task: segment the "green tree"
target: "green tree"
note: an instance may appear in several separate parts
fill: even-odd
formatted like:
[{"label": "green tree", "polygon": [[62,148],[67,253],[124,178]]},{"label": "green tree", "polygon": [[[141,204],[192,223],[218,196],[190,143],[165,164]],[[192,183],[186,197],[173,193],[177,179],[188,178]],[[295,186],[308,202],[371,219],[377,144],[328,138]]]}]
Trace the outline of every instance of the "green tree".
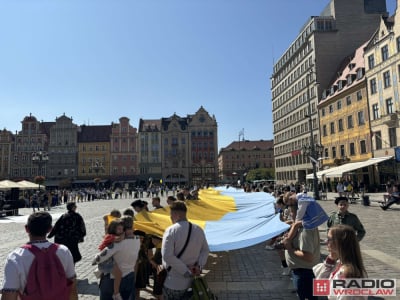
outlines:
[{"label": "green tree", "polygon": [[253,169],[248,171],[246,178],[246,181],[251,182],[249,181],[260,180],[274,180],[275,178],[275,169],[273,168],[256,168],[258,169]]}]

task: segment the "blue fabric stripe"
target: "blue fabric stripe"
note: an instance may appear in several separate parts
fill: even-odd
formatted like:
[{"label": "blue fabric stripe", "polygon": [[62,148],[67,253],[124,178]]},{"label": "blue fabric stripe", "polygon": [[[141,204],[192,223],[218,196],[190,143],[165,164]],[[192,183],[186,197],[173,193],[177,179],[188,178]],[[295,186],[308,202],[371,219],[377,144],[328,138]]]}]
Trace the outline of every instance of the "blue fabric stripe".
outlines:
[{"label": "blue fabric stripe", "polygon": [[269,194],[262,192],[245,193],[241,190],[221,188],[216,188],[224,195],[233,197],[236,203],[237,211],[226,214],[220,221],[207,221],[205,228],[206,237],[211,251],[226,251],[248,247],[265,241],[286,231],[290,226],[280,221],[279,216],[275,214],[274,201],[274,197]]}]

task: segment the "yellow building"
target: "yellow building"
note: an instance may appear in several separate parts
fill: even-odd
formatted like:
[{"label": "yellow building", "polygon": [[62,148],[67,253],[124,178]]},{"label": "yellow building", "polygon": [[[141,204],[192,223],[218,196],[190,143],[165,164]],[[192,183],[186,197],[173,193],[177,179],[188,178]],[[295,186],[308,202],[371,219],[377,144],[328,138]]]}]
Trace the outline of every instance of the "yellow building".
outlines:
[{"label": "yellow building", "polygon": [[[365,161],[372,157],[371,137],[369,121],[368,100],[366,86],[364,61],[363,54],[366,43],[356,50],[352,56],[345,58],[337,76],[329,88],[323,92],[322,98],[318,106],[320,121],[320,130],[321,142],[323,146],[322,161],[322,169],[330,168],[351,162]],[[367,168],[356,171],[358,175],[357,180],[362,180],[366,181],[369,172]]]},{"label": "yellow building", "polygon": [[109,177],[110,173],[110,145],[111,125],[107,125],[103,126],[81,126],[78,135],[78,175],[79,179],[93,180],[95,178]]}]

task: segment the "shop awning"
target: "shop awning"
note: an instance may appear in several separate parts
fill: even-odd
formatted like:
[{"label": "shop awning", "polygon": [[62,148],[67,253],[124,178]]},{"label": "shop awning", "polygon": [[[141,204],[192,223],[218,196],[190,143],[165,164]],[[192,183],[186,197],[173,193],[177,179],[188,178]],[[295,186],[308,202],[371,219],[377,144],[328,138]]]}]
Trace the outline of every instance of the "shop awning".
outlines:
[{"label": "shop awning", "polygon": [[[362,168],[373,165],[378,164],[382,162],[393,158],[393,156],[386,156],[384,157],[370,158],[370,159],[363,161],[359,162],[349,163],[339,166],[317,172],[317,176],[318,178],[325,177],[330,178],[337,177],[341,177],[346,173]],[[306,178],[308,179],[312,179],[313,178],[313,174],[308,174]]]}]

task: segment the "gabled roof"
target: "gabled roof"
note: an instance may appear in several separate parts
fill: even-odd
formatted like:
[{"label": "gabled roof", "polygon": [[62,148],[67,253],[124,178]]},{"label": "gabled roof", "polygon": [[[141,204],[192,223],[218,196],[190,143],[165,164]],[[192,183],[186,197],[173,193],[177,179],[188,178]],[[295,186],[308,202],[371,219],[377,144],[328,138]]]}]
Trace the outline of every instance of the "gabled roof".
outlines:
[{"label": "gabled roof", "polygon": [[78,142],[82,143],[99,142],[110,142],[111,128],[112,130],[111,125],[98,125],[92,126],[82,125],[81,127],[80,125],[80,129],[78,132]]},{"label": "gabled roof", "polygon": [[[364,81],[364,74],[361,79],[356,80],[356,75],[359,69],[365,69],[364,58],[364,49],[368,42],[366,42],[358,48],[355,51],[353,56],[347,57],[342,61],[340,69],[337,71],[331,85],[326,89],[330,91],[331,87],[335,86],[339,87],[339,82],[342,81],[343,86],[341,89],[337,88],[334,89],[334,93],[330,93],[325,98],[321,100],[320,104],[325,102],[335,96],[339,94],[358,83]],[[353,76],[354,78],[350,84],[347,84],[347,80],[349,76]]]},{"label": "gabled roof", "polygon": [[267,140],[251,141],[245,140],[243,141],[236,141],[231,143],[226,147],[221,149],[221,151],[226,151],[245,150],[273,150],[274,144],[273,140]]},{"label": "gabled roof", "polygon": [[161,128],[161,120],[159,119],[147,119],[149,120],[140,119],[139,122],[139,126],[138,131],[141,132],[159,132]]}]

